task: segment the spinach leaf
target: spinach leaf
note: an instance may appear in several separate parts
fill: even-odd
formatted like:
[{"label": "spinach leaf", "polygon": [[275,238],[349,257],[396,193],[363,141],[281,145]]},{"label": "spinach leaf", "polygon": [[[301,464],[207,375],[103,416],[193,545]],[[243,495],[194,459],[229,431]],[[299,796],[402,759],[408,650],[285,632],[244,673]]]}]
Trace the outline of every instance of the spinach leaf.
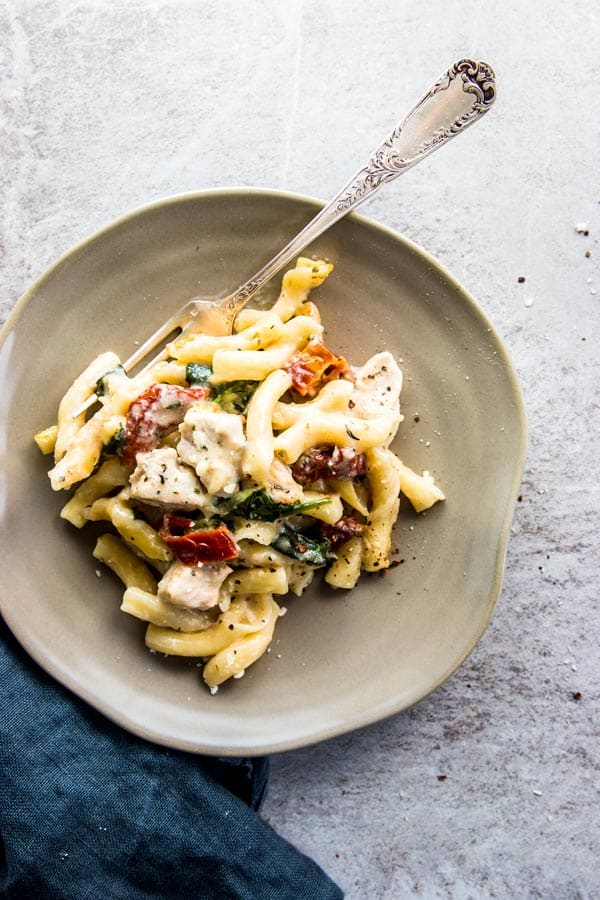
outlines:
[{"label": "spinach leaf", "polygon": [[330,560],[335,558],[330,549],[330,542],[326,539],[320,540],[308,537],[300,532],[296,532],[289,528],[285,528],[271,545],[276,549],[285,554],[310,565],[323,566]]},{"label": "spinach leaf", "polygon": [[212,374],[212,370],[210,366],[193,362],[186,365],[186,380],[190,386],[191,385],[206,383]]},{"label": "spinach leaf", "polygon": [[99,398],[105,395],[107,389],[107,385],[105,379],[110,375],[114,375],[118,374],[123,376],[126,374],[124,368],[121,364],[117,364],[116,366],[106,372],[96,381],[96,385],[94,391]]},{"label": "spinach leaf", "polygon": [[125,428],[121,425],[113,435],[108,439],[103,448],[103,454],[107,455],[114,454],[118,454],[125,444],[126,436]]},{"label": "spinach leaf", "polygon": [[271,499],[267,493],[260,489],[250,489],[236,493],[227,504],[227,511],[232,514],[250,519],[272,522],[279,518],[294,515],[320,506],[330,501],[325,497],[310,501],[296,501],[288,504],[278,503]]},{"label": "spinach leaf", "polygon": [[251,397],[259,383],[252,381],[231,381],[213,387],[212,400],[220,405],[225,412],[236,414],[241,414],[245,411]]},{"label": "spinach leaf", "polygon": [[210,387],[210,399],[219,404],[225,413],[240,414],[244,412],[253,393],[257,386],[257,382],[240,380],[240,381],[225,382],[218,385],[208,385],[209,378],[212,374],[212,368],[207,365],[192,362],[186,365],[186,380],[190,386],[203,384]]}]

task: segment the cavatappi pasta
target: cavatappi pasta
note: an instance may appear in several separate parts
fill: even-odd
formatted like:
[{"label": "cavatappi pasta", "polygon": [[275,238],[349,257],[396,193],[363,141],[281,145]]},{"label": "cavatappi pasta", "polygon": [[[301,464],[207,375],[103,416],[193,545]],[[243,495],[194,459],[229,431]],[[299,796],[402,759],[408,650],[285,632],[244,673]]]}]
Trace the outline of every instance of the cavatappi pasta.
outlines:
[{"label": "cavatappi pasta", "polygon": [[[53,490],[75,489],[60,514],[78,529],[90,522],[105,522],[109,530],[98,539],[93,556],[114,571],[125,586],[121,609],[146,623],[146,645],[153,651],[203,659],[203,678],[213,693],[228,679],[237,678],[268,649],[286,594],[301,595],[319,568],[332,588],[352,589],[363,571],[376,572],[389,567],[392,532],[402,492],[420,512],[444,497],[429,473],[417,474],[388,449],[402,419],[399,401],[403,375],[390,352],[377,353],[358,368],[325,347],[319,312],[308,295],[326,279],[333,266],[321,260],[301,259],[284,277],[280,297],[270,311],[244,310],[238,317],[233,335],[217,337],[193,332],[169,343],[164,358],[134,377],[128,377],[113,352],[99,355],[74,382],[60,403],[56,424],[34,436],[42,452],[55,455],[49,475]],[[100,407],[89,418],[79,409],[95,393]]]}]

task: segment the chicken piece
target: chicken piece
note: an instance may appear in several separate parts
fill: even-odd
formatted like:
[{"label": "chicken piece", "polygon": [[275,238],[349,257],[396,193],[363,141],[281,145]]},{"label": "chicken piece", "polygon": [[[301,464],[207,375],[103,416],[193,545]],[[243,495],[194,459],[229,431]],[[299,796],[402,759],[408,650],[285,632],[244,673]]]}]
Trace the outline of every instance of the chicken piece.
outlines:
[{"label": "chicken piece", "polygon": [[266,490],[270,498],[277,503],[291,503],[303,500],[303,491],[301,485],[294,479],[291,468],[276,457],[273,461],[269,470]]},{"label": "chicken piece", "polygon": [[197,476],[193,470],[181,462],[174,448],[158,448],[150,451],[139,453],[137,457],[137,465],[130,479],[130,489],[131,497],[149,504],[181,509],[200,509],[206,501],[206,495]]},{"label": "chicken piece", "polygon": [[246,444],[242,415],[223,412],[217,405],[207,402],[200,402],[191,407],[186,414],[183,422],[179,427],[181,438],[177,447],[177,452],[183,461],[194,468],[198,476],[210,495],[229,496],[237,491],[240,478],[243,450]]},{"label": "chicken piece", "polygon": [[219,602],[219,590],[227,575],[233,571],[226,563],[199,564],[191,566],[178,561],[171,565],[158,585],[158,598],[177,606],[186,607],[190,609],[208,610],[216,606]]},{"label": "chicken piece", "polygon": [[390,412],[400,417],[399,397],[402,386],[402,374],[392,354],[387,351],[375,354],[362,367],[355,369],[356,377],[355,388],[350,398],[348,406],[354,416],[365,419]]}]

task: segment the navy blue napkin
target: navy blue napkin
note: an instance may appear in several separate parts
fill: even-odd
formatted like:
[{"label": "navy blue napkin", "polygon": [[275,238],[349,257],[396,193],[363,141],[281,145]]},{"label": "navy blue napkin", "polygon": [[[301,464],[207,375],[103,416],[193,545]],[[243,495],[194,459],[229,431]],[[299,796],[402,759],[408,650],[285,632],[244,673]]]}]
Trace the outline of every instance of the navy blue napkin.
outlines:
[{"label": "navy blue napkin", "polygon": [[49,677],[26,655],[0,619],[0,685],[2,714],[0,720],[0,896],[20,899],[84,900],[88,898],[195,898],[209,900],[338,900],[344,895],[323,871],[275,832],[258,814],[268,782],[267,758],[237,759],[207,758],[155,746],[121,730]]}]

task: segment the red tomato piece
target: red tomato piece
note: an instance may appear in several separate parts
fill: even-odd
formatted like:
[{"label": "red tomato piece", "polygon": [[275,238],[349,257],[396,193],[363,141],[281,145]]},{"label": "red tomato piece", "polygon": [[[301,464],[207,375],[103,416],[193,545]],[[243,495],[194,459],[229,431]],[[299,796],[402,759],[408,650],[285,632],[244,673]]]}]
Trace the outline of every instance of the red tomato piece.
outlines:
[{"label": "red tomato piece", "polygon": [[340,378],[354,380],[352,373],[344,357],[335,356],[325,345],[317,341],[308,344],[304,350],[294,353],[284,368],[292,379],[292,389],[302,396],[314,397],[325,382]]},{"label": "red tomato piece", "polygon": [[151,450],[158,446],[162,438],[182,422],[186,412],[193,403],[209,396],[210,390],[209,385],[190,388],[183,388],[175,385],[159,383],[151,386],[132,402],[127,413],[125,431],[125,443],[120,455],[124,465],[134,465],[137,453]]},{"label": "red tomato piece", "polygon": [[363,476],[366,471],[366,459],[363,453],[358,452],[351,448],[344,448],[331,444],[325,444],[310,448],[302,454],[291,466],[292,475],[299,484],[309,484],[321,478],[336,478],[348,480]]},{"label": "red tomato piece", "polygon": [[332,525],[321,523],[320,530],[320,536],[330,541],[331,547],[334,551],[351,539],[353,537],[362,533],[364,529],[364,525],[358,522],[356,518],[352,516],[343,516],[337,522]]},{"label": "red tomato piece", "polygon": [[236,558],[239,554],[239,548],[233,536],[227,527],[221,523],[213,528],[208,529],[196,528],[194,521],[185,517],[166,514],[163,521],[163,526],[159,532],[161,537],[172,550],[177,558],[186,565],[206,564],[220,562]]}]

